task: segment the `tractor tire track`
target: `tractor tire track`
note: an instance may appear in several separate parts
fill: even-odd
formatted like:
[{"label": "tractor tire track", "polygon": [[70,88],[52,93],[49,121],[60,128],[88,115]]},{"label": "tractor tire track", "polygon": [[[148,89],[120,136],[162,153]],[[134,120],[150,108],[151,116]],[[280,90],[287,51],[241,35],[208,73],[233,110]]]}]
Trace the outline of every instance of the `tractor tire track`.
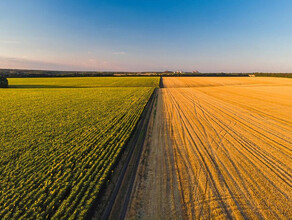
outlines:
[{"label": "tractor tire track", "polygon": [[[147,138],[147,144],[148,154],[144,154],[143,160],[148,162],[140,165],[126,218],[131,219],[201,219],[220,218],[231,219],[235,218],[244,219],[289,219],[292,215],[292,119],[291,115],[292,107],[292,82],[285,79],[214,78],[195,78],[164,77],[161,82],[165,88],[159,89],[156,113],[152,115],[150,126],[151,134]],[[271,112],[265,112],[268,105],[272,105]],[[269,91],[276,91],[278,98]],[[283,85],[283,90],[276,90]]]}]

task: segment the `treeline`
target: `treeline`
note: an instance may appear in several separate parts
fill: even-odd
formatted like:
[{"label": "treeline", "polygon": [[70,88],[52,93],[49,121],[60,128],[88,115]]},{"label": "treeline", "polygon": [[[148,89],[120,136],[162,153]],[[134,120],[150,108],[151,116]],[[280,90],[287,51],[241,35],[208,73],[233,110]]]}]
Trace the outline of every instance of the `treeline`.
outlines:
[{"label": "treeline", "polygon": [[37,70],[30,70],[8,69],[0,69],[0,74],[1,74],[6,77],[10,78],[43,77],[81,77],[108,76],[247,76],[250,74],[244,73],[195,73],[189,72],[177,73],[169,71],[170,72],[105,72],[83,71],[59,71]]},{"label": "treeline", "polygon": [[292,73],[254,73],[255,76],[262,77],[281,77],[292,78]]},{"label": "treeline", "polygon": [[79,71],[57,71],[37,70],[28,70],[8,69],[0,69],[0,74],[1,74],[6,77],[11,78],[24,78],[29,77],[27,78],[34,77],[80,77],[85,76],[83,77],[94,76],[112,76],[115,74],[112,72],[95,72],[83,71],[85,72]]},{"label": "treeline", "polygon": [[249,73],[192,73],[187,72],[183,73],[162,73],[158,75],[163,76],[177,76],[184,77],[182,76],[189,77],[187,76],[194,77],[246,77],[250,75]]},{"label": "treeline", "polygon": [[8,78],[44,77],[90,77],[111,76],[115,76],[119,77],[126,76],[177,76],[210,77],[244,77],[252,75],[256,76],[277,77],[283,77],[292,78],[292,73],[222,73],[224,72],[218,73],[211,73],[189,72],[174,72],[170,71],[158,72],[109,72],[103,71],[105,72],[89,71],[60,71],[38,70],[30,70],[8,69],[0,69],[0,75],[4,76]]},{"label": "treeline", "polygon": [[8,88],[8,82],[7,78],[1,75],[0,76],[0,88]]}]

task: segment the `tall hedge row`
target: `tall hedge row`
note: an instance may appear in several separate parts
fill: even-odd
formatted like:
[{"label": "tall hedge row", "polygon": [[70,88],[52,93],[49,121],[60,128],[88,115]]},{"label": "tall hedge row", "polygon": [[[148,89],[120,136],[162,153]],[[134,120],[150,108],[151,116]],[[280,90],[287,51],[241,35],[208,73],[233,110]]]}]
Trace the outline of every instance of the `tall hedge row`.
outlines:
[{"label": "tall hedge row", "polygon": [[8,86],[8,81],[6,77],[5,79],[5,77],[0,75],[0,88],[7,88]]}]

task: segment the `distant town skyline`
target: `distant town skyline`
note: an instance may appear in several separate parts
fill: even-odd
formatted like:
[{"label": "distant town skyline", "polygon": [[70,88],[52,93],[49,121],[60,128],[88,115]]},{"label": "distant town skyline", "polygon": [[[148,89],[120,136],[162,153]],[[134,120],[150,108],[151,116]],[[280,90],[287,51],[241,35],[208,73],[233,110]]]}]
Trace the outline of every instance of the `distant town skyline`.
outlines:
[{"label": "distant town skyline", "polygon": [[286,0],[240,0],[236,1],[228,0],[159,0],[155,1],[113,0],[85,1],[69,0],[60,1],[54,0],[11,0],[9,1],[0,1],[0,68],[81,71],[172,71],[227,72],[292,72],[292,1]]}]

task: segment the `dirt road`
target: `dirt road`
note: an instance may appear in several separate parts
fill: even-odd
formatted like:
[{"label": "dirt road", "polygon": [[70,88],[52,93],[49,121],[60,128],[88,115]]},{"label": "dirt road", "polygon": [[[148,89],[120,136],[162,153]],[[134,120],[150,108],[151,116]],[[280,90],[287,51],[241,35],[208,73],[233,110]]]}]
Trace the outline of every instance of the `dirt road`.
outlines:
[{"label": "dirt road", "polygon": [[186,78],[170,77],[163,79],[164,88],[159,90],[157,105],[153,110],[143,153],[138,170],[126,218],[131,219],[207,219],[214,218],[287,219],[292,217],[292,86],[291,79],[269,78]]}]

